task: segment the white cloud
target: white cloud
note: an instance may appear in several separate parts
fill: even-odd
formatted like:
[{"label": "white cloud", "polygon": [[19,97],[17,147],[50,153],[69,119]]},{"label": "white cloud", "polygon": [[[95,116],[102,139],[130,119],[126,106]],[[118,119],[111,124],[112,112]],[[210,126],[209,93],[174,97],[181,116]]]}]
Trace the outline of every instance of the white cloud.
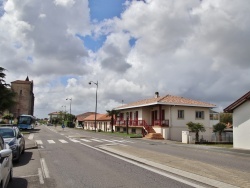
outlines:
[{"label": "white cloud", "polygon": [[[40,116],[46,116],[49,112],[61,110],[63,105],[70,106],[65,99],[72,96],[72,112],[78,114],[88,111],[94,111],[96,86],[87,84],[90,80],[99,81],[98,94],[98,111],[103,113],[121,104],[122,100],[126,103],[154,96],[154,91],[159,91],[160,95],[173,94],[213,103],[221,107],[225,107],[248,91],[250,79],[249,74],[250,69],[249,64],[250,56],[248,52],[250,47],[250,12],[248,2],[241,0],[234,0],[230,2],[223,0],[196,0],[180,1],[162,0],[141,2],[143,1],[126,1],[125,9],[120,18],[116,17],[102,22],[90,23],[88,2],[82,0],[68,1],[64,0],[34,2],[30,0],[24,0],[18,3],[12,0],[8,0],[4,6],[5,12],[0,19],[0,28],[4,31],[0,33],[1,66],[8,69],[7,76],[8,82],[18,79],[25,79],[27,75],[35,82],[35,111]],[[97,38],[106,34],[106,39],[101,48],[96,52],[86,49],[83,43],[76,35],[84,36],[91,33]],[[137,40],[132,47],[129,42],[132,38]]]}]

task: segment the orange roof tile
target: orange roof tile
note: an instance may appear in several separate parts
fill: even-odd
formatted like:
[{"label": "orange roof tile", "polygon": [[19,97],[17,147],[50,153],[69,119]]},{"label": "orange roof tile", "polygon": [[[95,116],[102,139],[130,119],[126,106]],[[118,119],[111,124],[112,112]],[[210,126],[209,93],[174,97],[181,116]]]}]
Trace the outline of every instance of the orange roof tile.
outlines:
[{"label": "orange roof tile", "polygon": [[[106,115],[108,114],[97,114],[96,119],[98,121],[110,121],[111,119],[112,118]],[[92,114],[83,119],[83,121],[94,121],[95,119],[95,114]]]},{"label": "orange roof tile", "polygon": [[131,103],[115,108],[118,109],[123,109],[137,107],[147,106],[159,104],[166,105],[173,105],[188,106],[192,106],[207,107],[211,108],[216,107],[216,105],[204,102],[199,101],[186,98],[177,96],[167,95],[162,97],[152,98],[146,99]]}]

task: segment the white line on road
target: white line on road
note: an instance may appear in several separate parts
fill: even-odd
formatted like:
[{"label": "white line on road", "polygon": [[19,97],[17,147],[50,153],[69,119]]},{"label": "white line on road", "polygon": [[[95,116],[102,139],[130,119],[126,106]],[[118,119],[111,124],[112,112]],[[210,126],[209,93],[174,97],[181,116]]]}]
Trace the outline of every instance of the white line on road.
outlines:
[{"label": "white line on road", "polygon": [[71,141],[77,143],[81,142],[80,141],[73,139],[68,139]]},{"label": "white line on road", "polygon": [[30,134],[28,138],[29,140],[33,140],[34,136],[34,134]]},{"label": "white line on road", "polygon": [[95,139],[90,139],[90,140],[102,143],[103,141]]},{"label": "white line on road", "polygon": [[49,171],[44,158],[41,158],[40,161],[43,174],[44,177],[46,178],[50,178],[49,173]]},{"label": "white line on road", "polygon": [[100,139],[107,142],[113,143],[113,141],[104,139]]},{"label": "white line on road", "polygon": [[84,139],[79,139],[85,142],[92,142],[90,140]]},{"label": "white line on road", "polygon": [[38,173],[40,184],[44,184],[44,181],[41,168],[38,168]]},{"label": "white line on road", "polygon": [[40,140],[36,140],[36,142],[38,145],[42,145],[44,143]]},{"label": "white line on road", "polygon": [[52,144],[56,143],[52,140],[48,140],[47,139],[48,143]]},{"label": "white line on road", "polygon": [[60,140],[60,139],[58,140],[62,143],[68,143],[68,142],[64,140]]}]

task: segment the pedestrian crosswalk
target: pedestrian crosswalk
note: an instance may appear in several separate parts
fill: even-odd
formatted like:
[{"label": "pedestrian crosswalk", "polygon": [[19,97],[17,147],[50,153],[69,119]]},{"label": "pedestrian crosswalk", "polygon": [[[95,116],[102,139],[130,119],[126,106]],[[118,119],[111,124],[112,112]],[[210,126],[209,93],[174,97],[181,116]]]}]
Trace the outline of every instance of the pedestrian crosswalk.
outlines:
[{"label": "pedestrian crosswalk", "polygon": [[77,143],[83,142],[84,143],[95,143],[93,142],[98,143],[135,143],[129,140],[110,140],[104,139],[90,138],[86,139],[86,137],[84,140],[84,138],[77,140],[79,139],[68,138],[68,140],[62,139],[54,140],[48,139],[50,140],[35,140],[37,144],[38,145],[42,145],[46,143],[50,144],[54,144],[59,143],[66,144],[70,142]]}]

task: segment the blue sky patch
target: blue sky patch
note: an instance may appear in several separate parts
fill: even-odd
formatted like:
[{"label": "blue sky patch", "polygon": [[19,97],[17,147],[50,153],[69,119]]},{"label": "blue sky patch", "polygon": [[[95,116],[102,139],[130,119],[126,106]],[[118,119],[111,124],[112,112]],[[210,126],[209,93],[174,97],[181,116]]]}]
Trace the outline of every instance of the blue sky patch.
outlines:
[{"label": "blue sky patch", "polygon": [[90,16],[92,21],[93,20],[101,21],[105,19],[109,19],[115,17],[115,16],[120,17],[120,15],[123,10],[123,3],[126,1],[122,0],[89,0]]}]

